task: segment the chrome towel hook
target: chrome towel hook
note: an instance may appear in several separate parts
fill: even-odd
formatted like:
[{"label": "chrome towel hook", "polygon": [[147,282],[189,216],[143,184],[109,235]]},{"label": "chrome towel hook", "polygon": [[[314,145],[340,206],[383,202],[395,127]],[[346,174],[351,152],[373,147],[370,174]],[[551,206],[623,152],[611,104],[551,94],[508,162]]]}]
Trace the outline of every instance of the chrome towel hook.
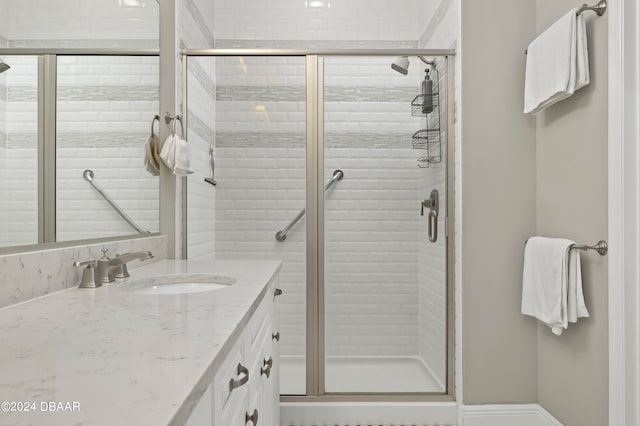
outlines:
[{"label": "chrome towel hook", "polygon": [[180,122],[181,132],[181,136],[183,140],[186,140],[185,130],[183,120],[183,116],[180,114],[172,115],[167,112],[165,112],[165,122],[167,125],[173,121],[172,128],[172,133],[175,137],[176,133],[176,122]]}]

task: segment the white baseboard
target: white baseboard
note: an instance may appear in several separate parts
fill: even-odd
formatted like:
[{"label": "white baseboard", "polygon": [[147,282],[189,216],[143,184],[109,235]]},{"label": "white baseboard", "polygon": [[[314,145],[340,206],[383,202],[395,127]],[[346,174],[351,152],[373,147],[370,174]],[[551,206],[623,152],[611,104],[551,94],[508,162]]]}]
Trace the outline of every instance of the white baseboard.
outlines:
[{"label": "white baseboard", "polygon": [[461,406],[461,415],[464,426],[564,426],[546,410],[538,404],[497,404],[495,405],[467,405]]},{"label": "white baseboard", "polygon": [[457,404],[453,402],[441,402],[420,403],[400,402],[396,403],[388,402],[383,403],[379,402],[356,403],[358,402],[313,403],[283,402],[280,406],[281,417],[280,426],[294,426],[333,425],[341,426],[350,425],[400,425],[404,424],[419,425],[457,425]]}]

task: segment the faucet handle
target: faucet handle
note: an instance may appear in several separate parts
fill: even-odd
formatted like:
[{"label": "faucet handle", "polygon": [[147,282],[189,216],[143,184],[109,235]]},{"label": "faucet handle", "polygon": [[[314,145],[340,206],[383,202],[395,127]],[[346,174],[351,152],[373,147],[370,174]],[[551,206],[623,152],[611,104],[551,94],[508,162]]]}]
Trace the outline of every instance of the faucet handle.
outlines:
[{"label": "faucet handle", "polygon": [[[127,265],[128,264],[124,263],[118,266],[116,266],[113,270],[113,274],[114,278],[126,278],[130,277],[129,273],[128,272]],[[122,255],[128,253],[124,253],[122,254],[116,253],[116,258],[117,258]]]},{"label": "faucet handle", "polygon": [[96,283],[95,278],[95,269],[97,265],[97,261],[93,259],[77,262],[72,263],[74,267],[86,266],[83,271],[81,282],[78,288],[96,288],[101,286],[101,283]]},{"label": "faucet handle", "polygon": [[96,260],[92,259],[84,261],[79,261],[73,262],[73,266],[75,267],[86,266],[89,268],[95,268],[97,264]]},{"label": "faucet handle", "polygon": [[109,250],[106,248],[102,248],[101,250],[103,254],[103,258],[102,256],[101,260],[109,260],[109,258],[107,254]]}]

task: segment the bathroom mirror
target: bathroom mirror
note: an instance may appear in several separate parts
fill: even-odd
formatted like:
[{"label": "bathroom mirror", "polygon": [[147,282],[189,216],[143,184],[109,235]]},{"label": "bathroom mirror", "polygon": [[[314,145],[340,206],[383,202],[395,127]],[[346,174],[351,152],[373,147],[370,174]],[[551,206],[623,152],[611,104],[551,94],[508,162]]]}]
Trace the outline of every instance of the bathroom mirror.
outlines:
[{"label": "bathroom mirror", "polygon": [[[159,231],[159,178],[145,170],[145,145],[151,133],[152,122],[159,109],[159,58],[148,53],[159,46],[159,6],[156,0],[85,0],[80,2],[63,0],[0,0],[0,155],[0,248],[131,235],[144,235]],[[82,49],[82,54],[74,55],[74,49]]]}]

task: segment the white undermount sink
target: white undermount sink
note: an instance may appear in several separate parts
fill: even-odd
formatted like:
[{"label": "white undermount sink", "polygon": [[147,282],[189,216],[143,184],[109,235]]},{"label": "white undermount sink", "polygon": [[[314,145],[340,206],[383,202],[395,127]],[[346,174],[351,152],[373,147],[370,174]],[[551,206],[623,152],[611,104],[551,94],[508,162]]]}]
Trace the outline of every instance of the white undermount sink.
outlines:
[{"label": "white undermount sink", "polygon": [[152,277],[129,281],[120,285],[118,289],[123,292],[138,295],[169,295],[195,293],[212,291],[227,288],[238,281],[234,278],[220,275],[206,274],[181,274],[177,275],[169,275]]}]

